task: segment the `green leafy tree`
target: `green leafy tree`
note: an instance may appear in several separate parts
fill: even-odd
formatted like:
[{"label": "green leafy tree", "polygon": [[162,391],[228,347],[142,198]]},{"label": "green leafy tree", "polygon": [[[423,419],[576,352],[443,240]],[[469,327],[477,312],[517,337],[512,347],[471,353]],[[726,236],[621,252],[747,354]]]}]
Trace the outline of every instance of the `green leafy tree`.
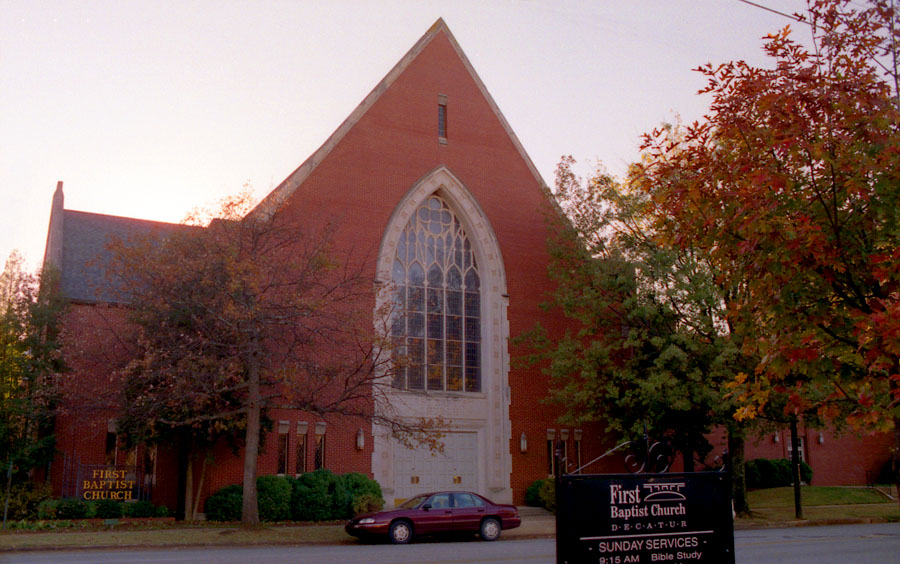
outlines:
[{"label": "green leafy tree", "polygon": [[723,288],[717,284],[707,264],[694,253],[655,236],[651,204],[645,194],[617,182],[601,170],[583,183],[572,172],[573,161],[566,157],[557,169],[556,196],[566,217],[557,223],[556,238],[550,243],[552,278],[558,283],[549,306],[558,308],[571,320],[569,333],[552,337],[539,329],[530,336],[554,383],[549,398],[567,407],[566,417],[573,422],[599,420],[617,435],[638,439],[646,430],[653,436],[669,436],[684,455],[685,467],[692,470],[695,455],[702,459],[712,448],[704,437],[717,424],[729,424],[734,436],[740,438],[741,425],[735,423],[723,384],[748,363],[730,337],[724,311]]},{"label": "green leafy tree", "polygon": [[22,255],[14,251],[7,260],[0,278],[0,457],[4,470],[13,467],[13,481],[22,482],[32,477],[32,471],[46,466],[52,458],[55,444],[52,432],[53,415],[56,404],[55,377],[64,370],[57,339],[59,317],[64,305],[55,290],[56,276],[52,271],[45,271],[40,277],[24,272]]}]

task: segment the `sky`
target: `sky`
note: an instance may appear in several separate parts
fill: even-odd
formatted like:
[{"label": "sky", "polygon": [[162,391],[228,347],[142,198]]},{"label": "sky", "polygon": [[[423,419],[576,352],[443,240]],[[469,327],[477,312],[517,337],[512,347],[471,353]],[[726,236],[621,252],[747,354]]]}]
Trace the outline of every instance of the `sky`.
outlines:
[{"label": "sky", "polygon": [[[741,59],[768,67],[760,38],[791,23],[798,39],[808,39],[809,30],[784,17],[737,0],[257,0],[58,1],[0,0],[0,261],[18,248],[31,270],[42,262],[52,195],[58,181],[63,181],[66,209],[178,223],[194,207],[211,205],[248,184],[261,199],[317,149],[437,19],[442,16],[548,185],[561,156],[572,154],[587,174],[599,163],[618,176],[639,156],[640,136],[662,123],[702,118],[710,99],[696,93],[705,83],[695,67]],[[754,0],[777,11],[793,13],[804,9],[805,0]]]}]

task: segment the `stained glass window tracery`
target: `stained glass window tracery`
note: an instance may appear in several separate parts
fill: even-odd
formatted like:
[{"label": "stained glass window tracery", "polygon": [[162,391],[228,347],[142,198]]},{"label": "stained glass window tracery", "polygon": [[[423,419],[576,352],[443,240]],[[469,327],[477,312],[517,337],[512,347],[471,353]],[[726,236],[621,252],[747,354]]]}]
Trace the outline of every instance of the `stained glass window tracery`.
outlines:
[{"label": "stained glass window tracery", "polygon": [[396,388],[416,391],[481,392],[481,349],[480,278],[477,262],[470,242],[459,220],[444,200],[434,194],[420,205],[400,236],[392,271],[392,280],[396,311],[392,325],[395,355],[402,359],[395,374],[393,383]]}]

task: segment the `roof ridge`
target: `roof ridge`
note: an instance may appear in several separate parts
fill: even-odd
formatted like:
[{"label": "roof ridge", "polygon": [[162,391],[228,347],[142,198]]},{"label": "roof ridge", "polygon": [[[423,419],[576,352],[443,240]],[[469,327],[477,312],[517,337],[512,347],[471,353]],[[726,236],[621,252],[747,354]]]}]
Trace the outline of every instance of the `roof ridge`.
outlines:
[{"label": "roof ridge", "polygon": [[333,149],[380,98],[439,33],[444,33],[452,47],[497,118],[540,186],[546,188],[546,184],[477,73],[443,18],[439,17],[419,39],[388,72],[376,85],[363,100],[317,150],[312,153],[302,164],[285,178],[281,183],[259,202],[255,208],[249,212],[248,216],[259,214],[269,215],[275,212],[296,190],[328,156]]}]

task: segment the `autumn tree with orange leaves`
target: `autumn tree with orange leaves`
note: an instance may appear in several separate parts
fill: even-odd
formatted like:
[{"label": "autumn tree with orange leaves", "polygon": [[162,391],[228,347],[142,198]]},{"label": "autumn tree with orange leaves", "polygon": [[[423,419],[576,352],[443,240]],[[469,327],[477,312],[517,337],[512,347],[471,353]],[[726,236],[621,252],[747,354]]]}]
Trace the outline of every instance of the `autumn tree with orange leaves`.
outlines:
[{"label": "autumn tree with orange leaves", "polygon": [[787,415],[814,411],[829,420],[839,417],[859,429],[897,432],[900,419],[900,112],[897,89],[897,51],[900,41],[898,13],[889,0],[879,0],[865,6],[846,0],[812,1],[800,27],[804,38],[812,28],[812,47],[806,47],[789,27],[765,39],[765,50],[773,62],[771,68],[757,68],[740,61],[698,69],[709,79],[704,92],[713,98],[705,119],[679,130],[662,128],[645,137],[643,162],[635,169],[631,183],[653,200],[654,230],[674,246],[702,251],[722,284],[741,289],[742,299],[729,303],[728,319],[743,338],[744,351],[761,359],[755,370],[740,374],[730,385],[730,393],[740,404],[735,417],[746,420],[760,416],[777,395],[787,398],[782,407]]},{"label": "autumn tree with orange leaves", "polygon": [[[186,436],[195,450],[224,438],[238,436],[244,445],[243,524],[258,524],[256,487],[257,461],[266,410],[272,407],[297,409],[317,417],[340,415],[386,425],[401,437],[428,437],[428,423],[400,420],[383,401],[375,408],[393,365],[390,350],[380,337],[379,322],[386,323],[391,312],[374,313],[374,281],[367,274],[365,256],[338,255],[333,244],[334,225],[300,221],[277,212],[271,214],[247,213],[252,207],[247,194],[226,200],[208,224],[209,213],[189,217],[188,226],[163,238],[113,242],[111,270],[130,307],[133,321],[142,329],[137,354],[124,373],[124,410],[119,422],[124,434],[134,439],[156,442]],[[189,509],[192,501],[188,492],[184,505]]]}]

